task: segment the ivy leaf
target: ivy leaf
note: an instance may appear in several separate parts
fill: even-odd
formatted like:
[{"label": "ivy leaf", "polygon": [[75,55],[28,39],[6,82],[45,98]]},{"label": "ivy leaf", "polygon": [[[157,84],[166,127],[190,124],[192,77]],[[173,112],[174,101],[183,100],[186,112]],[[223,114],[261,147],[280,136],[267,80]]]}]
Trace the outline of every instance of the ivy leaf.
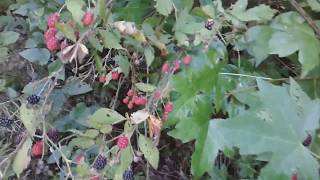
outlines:
[{"label": "ivy leaf", "polygon": [[50,52],[45,48],[30,48],[32,49],[27,49],[19,53],[19,55],[31,62],[36,63],[42,65],[44,65],[48,63],[50,56]]},{"label": "ivy leaf", "polygon": [[159,13],[165,16],[168,16],[171,12],[173,9],[173,5],[174,5],[172,1],[173,0],[156,0],[156,4],[155,7]]},{"label": "ivy leaf", "polygon": [[308,132],[312,132],[318,127],[318,123],[320,119],[320,101],[310,99],[292,79],[291,81],[290,92],[286,86],[281,87],[262,81],[258,81],[259,91],[255,93],[259,103],[253,103],[244,99],[244,103],[250,106],[249,110],[235,117],[224,120],[214,120],[210,122],[211,136],[214,137],[215,149],[222,149],[226,146],[231,147],[235,146],[239,148],[241,155],[249,155],[271,152],[272,156],[269,162],[261,171],[260,175],[261,179],[273,179],[269,176],[273,174],[284,174],[290,176],[293,169],[297,169],[300,179],[319,179],[318,169],[319,165],[316,159],[313,157],[308,149],[301,144]]},{"label": "ivy leaf", "polygon": [[13,171],[15,172],[19,179],[21,172],[22,174],[23,170],[27,168],[29,164],[31,159],[30,155],[29,151],[30,152],[32,144],[32,141],[30,137],[27,137],[27,138],[21,147],[18,151],[14,158],[12,166]]},{"label": "ivy leaf", "polygon": [[82,24],[81,21],[84,14],[84,10],[83,12],[82,8],[85,4],[83,0],[66,0],[66,4],[67,8],[71,13],[73,18],[78,24]]},{"label": "ivy leaf", "polygon": [[302,76],[305,76],[312,70],[317,66],[320,65],[320,49],[317,47],[320,47],[320,41],[316,37],[312,29],[305,23],[300,15],[295,12],[289,12],[278,15],[272,24],[272,27],[276,30],[273,34],[269,42],[270,54],[277,54],[281,57],[285,57],[290,55],[298,51],[299,61],[302,65]]},{"label": "ivy leaf", "polygon": [[138,140],[138,144],[141,151],[146,159],[151,165],[154,169],[156,169],[158,168],[159,160],[159,151],[156,146],[152,143],[152,140],[142,135],[140,135]]}]

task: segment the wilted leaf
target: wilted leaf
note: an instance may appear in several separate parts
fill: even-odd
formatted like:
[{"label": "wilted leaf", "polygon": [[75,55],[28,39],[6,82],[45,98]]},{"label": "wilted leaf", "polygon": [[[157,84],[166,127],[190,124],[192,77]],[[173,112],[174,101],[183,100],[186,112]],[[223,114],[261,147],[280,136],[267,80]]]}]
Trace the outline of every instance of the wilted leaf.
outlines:
[{"label": "wilted leaf", "polygon": [[44,65],[48,63],[50,56],[50,52],[45,48],[32,48],[23,51],[19,53],[21,56],[31,62],[36,63],[42,65]]},{"label": "wilted leaf", "polygon": [[146,159],[151,165],[154,169],[156,169],[158,168],[159,160],[159,152],[157,148],[152,142],[150,139],[140,134],[138,141],[138,144],[141,151]]},{"label": "wilted leaf", "polygon": [[139,110],[131,114],[131,119],[133,123],[138,124],[145,121],[149,116],[149,112],[145,110]]},{"label": "wilted leaf", "polygon": [[23,170],[27,168],[30,162],[31,158],[29,153],[32,145],[32,141],[30,137],[27,137],[27,138],[21,147],[18,151],[14,158],[12,166],[13,171],[15,172],[19,179],[21,172],[22,174]]}]

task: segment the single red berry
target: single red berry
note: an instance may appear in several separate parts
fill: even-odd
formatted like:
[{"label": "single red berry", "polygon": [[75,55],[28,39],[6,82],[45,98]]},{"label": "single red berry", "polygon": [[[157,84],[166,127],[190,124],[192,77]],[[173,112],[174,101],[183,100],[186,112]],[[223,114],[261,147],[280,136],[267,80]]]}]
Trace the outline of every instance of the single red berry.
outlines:
[{"label": "single red berry", "polygon": [[181,61],[177,60],[175,62],[174,70],[173,68],[174,73],[175,73],[180,70],[180,62]]},{"label": "single red berry", "polygon": [[161,93],[158,89],[156,92],[155,90],[154,97],[156,100],[160,100],[161,98]]},{"label": "single red berry", "polygon": [[49,28],[45,33],[44,35],[45,39],[46,40],[50,39],[54,37],[55,37],[56,33],[57,33],[57,29],[55,28]]},{"label": "single red berry", "polygon": [[129,110],[130,108],[130,110],[133,109],[133,104],[134,106],[132,99],[128,104],[127,106]]},{"label": "single red berry", "polygon": [[134,103],[137,105],[144,105],[148,102],[147,101],[144,97],[137,97],[134,99]]},{"label": "single red berry", "polygon": [[118,71],[113,71],[112,74],[112,80],[118,80],[119,79],[119,75]]},{"label": "single red berry", "polygon": [[93,22],[94,18],[94,14],[93,13],[88,11],[88,12],[85,13],[82,19],[82,22],[84,26],[90,26]]},{"label": "single red berry", "polygon": [[162,66],[162,72],[164,73],[168,73],[169,71],[169,64],[168,63],[164,63]]},{"label": "single red berry", "polygon": [[54,50],[58,49],[58,48],[60,44],[60,40],[58,38],[54,37],[51,38],[47,40],[46,41],[46,46],[50,51],[54,51]]},{"label": "single red berry", "polygon": [[100,180],[100,177],[98,176],[94,176],[89,178],[91,179],[89,180]]},{"label": "single red berry", "polygon": [[172,112],[173,108],[173,104],[170,102],[169,102],[165,104],[164,107],[164,111],[168,113]]},{"label": "single red berry", "polygon": [[117,140],[117,145],[119,148],[120,149],[125,149],[128,145],[129,141],[127,137],[123,135],[121,136],[119,136]]},{"label": "single red berry", "polygon": [[37,141],[32,147],[32,156],[35,157],[41,156],[43,151],[43,141],[41,140],[42,141]]},{"label": "single red berry", "polygon": [[85,160],[85,154],[83,153],[79,153],[81,154],[76,155],[74,160],[75,160],[76,163],[79,164]]},{"label": "single red berry", "polygon": [[162,120],[164,121],[168,120],[168,114],[166,112],[164,115],[163,113]]},{"label": "single red berry", "polygon": [[127,97],[129,96],[125,97],[122,101],[124,104],[128,104],[129,102],[129,97]]},{"label": "single red berry", "polygon": [[60,19],[60,17],[58,13],[52,13],[54,14],[50,14],[48,17],[47,22],[48,27],[51,28],[55,27],[55,25]]},{"label": "single red berry", "polygon": [[134,95],[134,91],[131,89],[127,92],[127,96],[131,96],[130,97]]},{"label": "single red berry", "polygon": [[291,180],[298,180],[298,176],[297,173],[293,173],[291,177]]},{"label": "single red berry", "polygon": [[185,65],[189,65],[190,64],[192,59],[191,57],[192,56],[186,55],[183,60],[183,62]]},{"label": "single red berry", "polygon": [[106,76],[104,75],[100,75],[99,78],[99,82],[101,83],[105,83],[106,81]]},{"label": "single red berry", "polygon": [[63,41],[60,45],[60,49],[62,50],[66,48],[68,45],[69,44],[65,41]]}]

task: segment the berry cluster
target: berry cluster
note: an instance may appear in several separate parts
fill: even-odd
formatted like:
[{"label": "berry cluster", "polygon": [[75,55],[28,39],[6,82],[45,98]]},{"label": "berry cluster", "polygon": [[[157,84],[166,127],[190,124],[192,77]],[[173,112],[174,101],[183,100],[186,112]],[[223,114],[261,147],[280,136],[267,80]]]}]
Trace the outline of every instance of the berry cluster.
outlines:
[{"label": "berry cluster", "polygon": [[162,118],[165,122],[168,118],[169,113],[173,111],[173,104],[170,102],[169,102],[165,104],[163,110],[164,108],[164,113]]},{"label": "berry cluster", "polygon": [[57,142],[59,139],[59,133],[57,129],[53,128],[52,128],[48,130],[47,134],[48,138],[50,138],[53,142]]},{"label": "berry cluster", "polygon": [[107,158],[104,156],[100,154],[97,158],[93,165],[93,168],[97,169],[95,170],[100,170],[104,169],[105,165],[106,167],[107,162]]},{"label": "berry cluster", "polygon": [[119,149],[124,149],[128,146],[129,142],[129,140],[127,136],[123,135],[122,135],[118,137],[117,140],[117,145]]},{"label": "berry cluster", "polygon": [[[179,72],[181,67],[180,66],[180,62],[178,59],[174,62],[173,73],[175,73]],[[161,69],[163,73],[169,73],[170,67],[171,66],[167,63],[165,63],[163,64]],[[189,65],[191,63],[192,59],[190,55],[186,55],[183,59],[183,63],[186,65]]]},{"label": "berry cluster", "polygon": [[123,175],[123,180],[133,180],[134,178],[134,174],[132,170],[130,169],[127,170],[126,169]]},{"label": "berry cluster", "polygon": [[212,30],[214,23],[213,19],[208,19],[206,23],[205,24],[205,28],[209,30]]},{"label": "berry cluster", "polygon": [[127,96],[121,101],[125,104],[127,104],[128,109],[132,109],[134,106],[135,105],[139,106],[142,105],[142,106],[146,105],[147,101],[147,99],[146,98],[141,96],[137,96],[135,92],[133,92],[135,91],[131,89],[127,92]]},{"label": "berry cluster", "polygon": [[32,105],[38,104],[40,100],[40,97],[34,94],[33,94],[28,97],[27,98],[28,103]]},{"label": "berry cluster", "polygon": [[32,156],[34,157],[38,157],[42,155],[43,149],[43,141],[41,140],[42,141],[38,141],[32,146],[32,150],[31,153],[32,151]]},{"label": "berry cluster", "polygon": [[6,128],[10,127],[13,122],[13,119],[12,119],[8,117],[0,117],[0,126],[2,127],[6,127]]},{"label": "berry cluster", "polygon": [[55,27],[56,23],[58,23],[60,19],[60,17],[58,13],[53,13],[48,16],[47,22],[48,28],[44,35],[45,39],[46,47],[51,51],[53,51],[59,48],[60,44],[60,40],[57,36],[56,38],[57,29]]}]

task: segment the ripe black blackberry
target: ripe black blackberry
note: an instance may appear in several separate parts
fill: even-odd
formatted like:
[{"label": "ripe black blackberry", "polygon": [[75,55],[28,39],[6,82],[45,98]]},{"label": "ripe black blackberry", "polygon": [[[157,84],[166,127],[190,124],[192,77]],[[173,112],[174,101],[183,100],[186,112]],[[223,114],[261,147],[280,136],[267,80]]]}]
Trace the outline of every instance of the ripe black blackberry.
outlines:
[{"label": "ripe black blackberry", "polygon": [[130,169],[128,170],[126,170],[123,175],[123,180],[134,180],[134,174],[132,170]]},{"label": "ripe black blackberry", "polygon": [[28,103],[32,105],[36,105],[35,104],[39,103],[40,99],[40,97],[34,94],[33,94],[28,97],[27,98]]},{"label": "ripe black blackberry", "polygon": [[47,135],[53,142],[57,142],[59,139],[59,132],[56,130],[58,129],[52,128],[48,130]]},{"label": "ripe black blackberry", "polygon": [[312,140],[312,137],[309,133],[305,139],[302,144],[306,147],[307,147],[311,144]]},{"label": "ripe black blackberry", "polygon": [[98,156],[95,162],[94,163],[93,168],[95,168],[97,170],[102,170],[105,166],[107,164],[107,160],[105,156],[101,155],[98,155]]},{"label": "ripe black blackberry", "polygon": [[109,56],[106,61],[106,65],[109,66],[113,67],[114,65],[115,67],[115,61],[113,57]]},{"label": "ripe black blackberry", "polygon": [[8,117],[0,117],[0,126],[8,128],[9,127],[10,127],[13,122],[13,119],[12,119]]}]

